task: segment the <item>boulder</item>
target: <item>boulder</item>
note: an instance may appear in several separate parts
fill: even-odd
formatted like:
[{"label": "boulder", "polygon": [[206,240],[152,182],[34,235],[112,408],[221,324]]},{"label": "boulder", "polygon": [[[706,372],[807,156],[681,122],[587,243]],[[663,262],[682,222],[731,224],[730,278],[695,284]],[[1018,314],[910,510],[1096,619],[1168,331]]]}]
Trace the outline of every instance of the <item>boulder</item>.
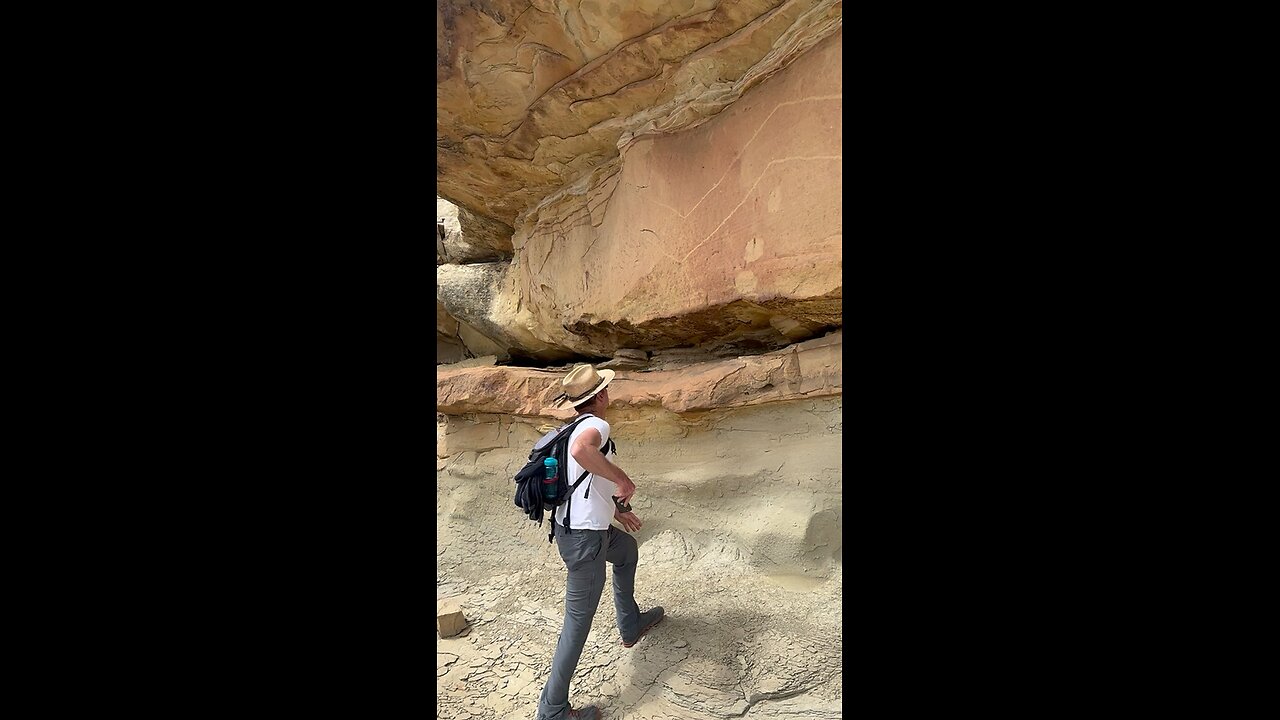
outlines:
[{"label": "boulder", "polygon": [[452,600],[438,601],[437,612],[437,625],[439,636],[443,638],[453,637],[461,633],[467,626],[467,622],[459,605]]},{"label": "boulder", "polygon": [[436,268],[437,301],[447,313],[458,321],[458,334],[473,356],[494,355],[504,359],[514,354],[546,361],[564,360],[575,356],[573,351],[542,340],[528,326],[529,312],[508,313],[500,309],[499,302],[510,293],[511,285],[510,273],[512,265],[502,262],[460,265],[441,265]]}]

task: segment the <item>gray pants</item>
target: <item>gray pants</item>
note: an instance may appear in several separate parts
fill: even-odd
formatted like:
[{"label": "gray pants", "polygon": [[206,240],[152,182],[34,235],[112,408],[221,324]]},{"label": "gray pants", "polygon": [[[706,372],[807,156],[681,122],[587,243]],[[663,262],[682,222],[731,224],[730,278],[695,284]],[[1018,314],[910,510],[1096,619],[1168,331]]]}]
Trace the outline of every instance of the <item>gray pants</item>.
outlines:
[{"label": "gray pants", "polygon": [[639,610],[633,596],[635,575],[638,559],[638,548],[634,537],[613,527],[605,531],[575,529],[565,536],[563,527],[558,524],[555,529],[556,544],[567,569],[567,581],[564,622],[552,663],[551,674],[539,700],[538,720],[561,720],[568,715],[569,684],[578,663],[600,599],[605,580],[605,561],[613,564],[613,593],[619,631],[623,638],[634,638],[639,630]]}]

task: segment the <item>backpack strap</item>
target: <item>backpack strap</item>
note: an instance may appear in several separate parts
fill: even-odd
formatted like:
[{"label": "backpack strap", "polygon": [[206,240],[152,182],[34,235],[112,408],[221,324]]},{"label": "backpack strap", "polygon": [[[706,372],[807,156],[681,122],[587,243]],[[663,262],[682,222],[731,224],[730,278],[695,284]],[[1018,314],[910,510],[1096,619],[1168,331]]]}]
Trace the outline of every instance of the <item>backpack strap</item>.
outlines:
[{"label": "backpack strap", "polygon": [[581,421],[594,416],[589,413],[587,413],[576,418],[571,422],[561,428],[551,440],[547,443],[545,447],[549,447],[554,444],[566,433],[571,432],[577,425]]},{"label": "backpack strap", "polygon": [[[583,480],[590,474],[589,471],[584,470],[577,480],[571,485],[564,504],[566,511],[563,517],[562,525],[566,534],[571,534],[572,530],[569,526],[569,521],[572,497],[577,488]],[[553,541],[555,522],[555,517],[558,506],[552,508],[550,525],[548,539],[549,544]]]},{"label": "backpack strap", "polygon": [[569,522],[572,498],[574,493],[583,480],[590,475],[589,471],[584,470],[582,474],[578,477],[577,481],[571,485],[565,502],[566,512],[563,521],[563,526],[567,534],[571,534],[572,530],[569,525]]}]

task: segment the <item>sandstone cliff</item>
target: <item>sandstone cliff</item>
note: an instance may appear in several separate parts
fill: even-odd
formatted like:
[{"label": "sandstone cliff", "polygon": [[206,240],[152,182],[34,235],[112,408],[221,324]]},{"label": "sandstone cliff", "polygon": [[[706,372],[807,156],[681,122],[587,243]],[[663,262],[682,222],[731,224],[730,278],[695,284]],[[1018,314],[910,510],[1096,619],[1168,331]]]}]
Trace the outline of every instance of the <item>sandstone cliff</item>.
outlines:
[{"label": "sandstone cliff", "polygon": [[[645,3],[585,4],[559,14],[550,3],[490,5],[487,12],[443,8],[437,26],[451,39],[437,57],[439,195],[473,218],[476,239],[438,245],[438,296],[452,317],[498,344],[506,353],[542,361],[611,356],[618,350],[702,346],[728,356],[780,347],[839,327],[841,304],[842,100],[840,2]],[[501,260],[483,279],[489,286],[478,293],[476,274],[458,268],[460,263]],[[455,302],[463,286],[484,302]]]},{"label": "sandstone cliff", "polygon": [[541,433],[573,415],[550,407],[559,379],[575,361],[616,369],[608,414],[621,465],[636,480],[641,558],[635,597],[642,607],[663,604],[669,618],[633,650],[621,650],[606,590],[570,692],[574,704],[596,703],[612,720],[841,717],[842,480],[842,3],[829,0],[442,0],[437,3],[437,595],[462,609],[471,627],[437,646],[437,718],[531,718],[559,631],[564,568],[553,544],[512,505],[512,477]]}]

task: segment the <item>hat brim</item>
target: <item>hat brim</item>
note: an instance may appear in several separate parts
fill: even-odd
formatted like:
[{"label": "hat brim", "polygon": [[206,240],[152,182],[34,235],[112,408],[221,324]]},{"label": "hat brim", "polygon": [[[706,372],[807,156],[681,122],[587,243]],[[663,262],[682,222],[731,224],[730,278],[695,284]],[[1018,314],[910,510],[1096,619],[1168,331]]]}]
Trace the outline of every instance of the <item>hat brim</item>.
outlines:
[{"label": "hat brim", "polygon": [[603,369],[597,371],[603,380],[584,397],[570,403],[567,398],[562,398],[558,401],[552,403],[552,407],[557,408],[575,407],[588,402],[593,398],[611,382],[615,376],[615,371],[608,369]]}]

